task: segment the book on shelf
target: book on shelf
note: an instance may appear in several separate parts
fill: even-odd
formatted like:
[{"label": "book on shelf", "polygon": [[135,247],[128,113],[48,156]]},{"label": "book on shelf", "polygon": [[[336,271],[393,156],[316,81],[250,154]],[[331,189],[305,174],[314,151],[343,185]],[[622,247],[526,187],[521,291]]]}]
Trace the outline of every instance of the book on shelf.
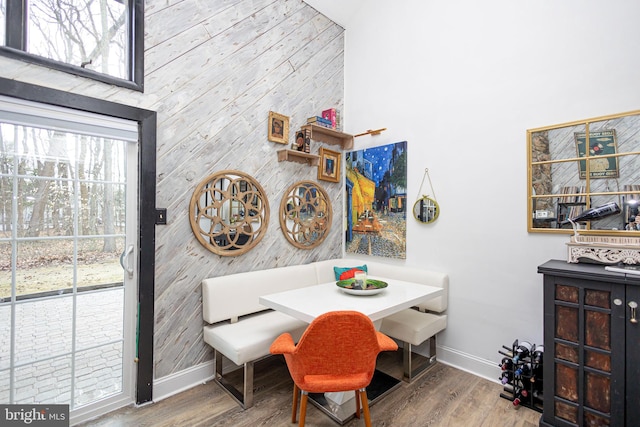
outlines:
[{"label": "book on shelf", "polygon": [[632,191],[636,194],[628,194],[622,196],[625,198],[625,201],[636,200],[640,200],[640,185],[624,185],[623,187],[623,191]]},{"label": "book on shelf", "polygon": [[582,206],[571,206],[567,215],[568,217],[572,219],[577,217],[583,213],[584,209],[584,207]]},{"label": "book on shelf", "polygon": [[305,129],[304,138],[304,142],[303,149],[305,153],[310,153],[311,137],[311,133],[309,129]]},{"label": "book on shelf", "polygon": [[640,277],[640,265],[607,265],[606,267],[605,265],[605,270],[622,273],[634,275],[639,275]]},{"label": "book on shelf", "polygon": [[335,108],[331,108],[326,110],[322,111],[322,117],[327,120],[331,123],[333,129],[337,128],[336,127],[336,122],[337,118],[336,114],[336,110]]},{"label": "book on shelf", "polygon": [[562,204],[586,204],[586,198],[584,194],[579,194],[585,192],[585,188],[576,186],[566,186],[561,188],[561,193],[562,195],[558,197],[558,202]]},{"label": "book on shelf", "polygon": [[308,117],[307,122],[309,124],[314,124],[326,126],[331,127],[332,125],[331,121],[319,116]]}]

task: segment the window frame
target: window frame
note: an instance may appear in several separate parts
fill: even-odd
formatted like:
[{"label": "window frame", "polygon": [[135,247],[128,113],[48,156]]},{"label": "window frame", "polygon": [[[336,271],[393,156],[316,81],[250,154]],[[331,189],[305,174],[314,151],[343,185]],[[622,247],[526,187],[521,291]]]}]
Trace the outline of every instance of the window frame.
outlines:
[{"label": "window frame", "polygon": [[144,92],[144,0],[129,0],[127,5],[129,17],[128,22],[128,41],[129,47],[127,68],[129,79],[123,79],[112,76],[77,66],[32,54],[25,51],[27,22],[26,7],[27,0],[7,0],[6,6],[6,46],[0,46],[0,55],[6,57],[47,67],[56,70],[137,91]]}]

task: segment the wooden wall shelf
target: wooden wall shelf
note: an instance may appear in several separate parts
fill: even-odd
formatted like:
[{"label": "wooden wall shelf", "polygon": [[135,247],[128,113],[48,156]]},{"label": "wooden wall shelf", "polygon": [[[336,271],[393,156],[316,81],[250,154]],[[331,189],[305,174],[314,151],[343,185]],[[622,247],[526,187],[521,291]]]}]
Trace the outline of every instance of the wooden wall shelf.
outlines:
[{"label": "wooden wall shelf", "polygon": [[307,124],[300,127],[304,130],[310,130],[311,134],[311,139],[333,145],[339,145],[343,151],[353,149],[354,139],[353,135],[348,134],[332,129],[326,128],[322,126],[310,124]]},{"label": "wooden wall shelf", "polygon": [[291,161],[310,165],[311,166],[317,166],[319,163],[319,155],[292,150],[287,149],[277,150],[278,160],[279,162],[284,161]]}]

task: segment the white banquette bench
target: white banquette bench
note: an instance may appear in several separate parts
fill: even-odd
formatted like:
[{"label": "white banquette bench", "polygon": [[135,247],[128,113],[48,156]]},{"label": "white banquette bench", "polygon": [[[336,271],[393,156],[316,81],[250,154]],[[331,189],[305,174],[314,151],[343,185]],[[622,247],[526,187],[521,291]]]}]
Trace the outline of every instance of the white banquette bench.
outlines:
[{"label": "white banquette bench", "polygon": [[[370,276],[408,281],[444,288],[443,295],[412,309],[408,309],[383,319],[380,328],[382,332],[403,343],[404,379],[409,382],[416,373],[411,366],[411,345],[418,345],[427,340],[431,340],[429,366],[435,361],[435,335],[446,327],[447,316],[443,313],[447,308],[449,280],[447,274],[385,263],[367,259],[342,258],[320,261],[307,264],[268,269],[210,278],[202,280],[204,332],[204,341],[214,349],[215,371],[214,381],[222,387],[245,409],[253,405],[253,387],[254,363],[270,355],[269,348],[272,342],[284,332],[290,332],[296,342],[309,324],[282,313],[268,309],[257,302],[260,296],[297,288],[335,281],[334,267],[355,267],[366,265]],[[223,357],[243,368],[243,382],[241,391],[223,376]]]}]

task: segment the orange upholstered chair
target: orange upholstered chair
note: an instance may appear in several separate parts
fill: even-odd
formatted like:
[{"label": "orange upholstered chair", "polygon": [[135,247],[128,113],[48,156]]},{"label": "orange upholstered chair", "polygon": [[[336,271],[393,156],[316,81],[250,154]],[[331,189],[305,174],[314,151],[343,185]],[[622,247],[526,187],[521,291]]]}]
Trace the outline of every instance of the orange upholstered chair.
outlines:
[{"label": "orange upholstered chair", "polygon": [[292,423],[296,422],[298,395],[302,391],[302,398],[300,404],[300,426],[304,427],[308,397],[308,393],[341,392],[354,390],[356,395],[356,417],[360,418],[360,405],[362,405],[366,427],[371,425],[368,401],[365,387],[369,385],[374,373],[377,356],[381,351],[395,351],[398,347],[394,340],[375,330],[371,320],[363,314],[355,311],[334,311],[319,316],[310,324],[296,346],[290,334],[281,334],[272,344],[269,351],[273,354],[283,354],[294,383],[293,396]]}]

